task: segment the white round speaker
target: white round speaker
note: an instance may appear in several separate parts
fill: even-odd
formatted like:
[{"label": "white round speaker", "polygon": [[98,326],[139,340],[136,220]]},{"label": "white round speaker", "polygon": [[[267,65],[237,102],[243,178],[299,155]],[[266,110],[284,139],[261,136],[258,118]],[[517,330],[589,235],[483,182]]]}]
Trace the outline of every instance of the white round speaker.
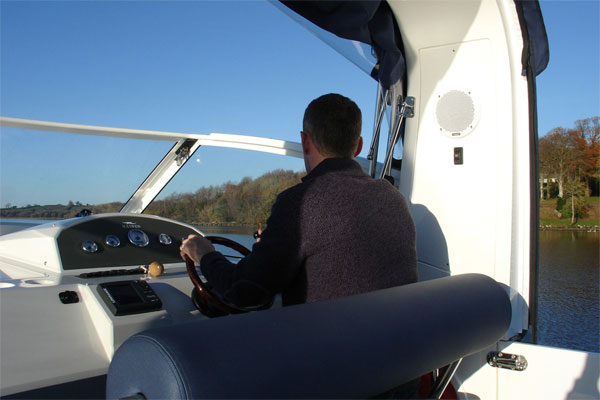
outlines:
[{"label": "white round speaker", "polygon": [[467,93],[459,90],[452,90],[438,96],[438,101],[436,107],[436,117],[440,130],[445,134],[450,137],[456,138],[463,137],[472,131],[474,127],[474,123],[476,115],[476,106],[470,92]]}]

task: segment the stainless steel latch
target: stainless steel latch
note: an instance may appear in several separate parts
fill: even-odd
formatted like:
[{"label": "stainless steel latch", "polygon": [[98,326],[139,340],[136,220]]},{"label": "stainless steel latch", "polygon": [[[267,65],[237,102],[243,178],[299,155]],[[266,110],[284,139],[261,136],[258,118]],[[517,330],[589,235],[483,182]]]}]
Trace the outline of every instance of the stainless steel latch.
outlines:
[{"label": "stainless steel latch", "polygon": [[415,98],[410,96],[405,98],[405,100],[401,106],[401,110],[400,112],[402,117],[407,118],[413,118],[414,116],[414,112]]},{"label": "stainless steel latch", "polygon": [[178,167],[180,167],[187,161],[190,156],[190,150],[196,142],[196,140],[192,139],[187,139],[177,150],[175,154],[176,154],[176,156],[175,160]]},{"label": "stainless steel latch", "polygon": [[487,361],[490,366],[500,368],[513,370],[518,371],[523,371],[527,368],[528,364],[527,360],[524,356],[499,352],[490,352],[487,356]]}]

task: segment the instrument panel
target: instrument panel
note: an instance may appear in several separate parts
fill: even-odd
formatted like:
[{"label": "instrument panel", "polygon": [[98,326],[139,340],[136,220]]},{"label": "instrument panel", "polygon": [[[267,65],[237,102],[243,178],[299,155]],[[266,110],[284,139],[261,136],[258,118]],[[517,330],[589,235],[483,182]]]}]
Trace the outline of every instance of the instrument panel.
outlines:
[{"label": "instrument panel", "polygon": [[136,216],[128,215],[118,216],[113,215],[105,217],[88,218],[83,217],[81,222],[67,228],[60,233],[57,238],[57,243],[63,270],[88,269],[149,264],[154,261],[165,263],[181,262],[179,247],[182,241],[190,234],[200,234],[196,230],[189,226],[170,220],[158,217],[142,215]]}]

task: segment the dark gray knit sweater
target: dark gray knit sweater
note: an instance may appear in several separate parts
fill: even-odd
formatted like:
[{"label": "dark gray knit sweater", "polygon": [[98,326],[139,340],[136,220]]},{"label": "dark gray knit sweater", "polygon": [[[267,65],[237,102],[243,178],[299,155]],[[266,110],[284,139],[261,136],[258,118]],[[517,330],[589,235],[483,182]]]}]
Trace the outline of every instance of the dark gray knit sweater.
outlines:
[{"label": "dark gray knit sweater", "polygon": [[415,227],[405,199],[400,192],[385,180],[376,180],[364,173],[358,163],[351,159],[331,158],[323,161],[306,176],[301,183],[280,193],[273,207],[260,241],[253,246],[252,253],[236,264],[232,264],[218,252],[207,253],[201,260],[201,270],[211,285],[229,300],[240,305],[251,302],[250,288],[258,284],[272,294],[281,292],[284,305],[336,298],[411,283],[417,281],[416,260]]}]

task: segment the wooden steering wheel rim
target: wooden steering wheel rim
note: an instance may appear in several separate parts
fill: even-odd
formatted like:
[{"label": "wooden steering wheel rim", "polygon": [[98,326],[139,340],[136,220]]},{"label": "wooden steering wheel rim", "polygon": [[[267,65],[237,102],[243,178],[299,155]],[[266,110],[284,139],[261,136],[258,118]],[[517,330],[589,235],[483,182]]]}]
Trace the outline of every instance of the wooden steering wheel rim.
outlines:
[{"label": "wooden steering wheel rim", "polygon": [[[240,307],[227,302],[219,296],[211,291],[201,279],[198,273],[194,262],[186,254],[185,259],[187,272],[198,294],[211,305],[221,311],[228,314],[235,313],[241,313],[259,310],[268,308],[272,305],[272,301],[257,306],[249,307]],[[251,253],[251,251],[239,243],[227,238],[218,236],[205,236],[205,238],[214,244],[222,245],[230,248],[245,256]]]}]

